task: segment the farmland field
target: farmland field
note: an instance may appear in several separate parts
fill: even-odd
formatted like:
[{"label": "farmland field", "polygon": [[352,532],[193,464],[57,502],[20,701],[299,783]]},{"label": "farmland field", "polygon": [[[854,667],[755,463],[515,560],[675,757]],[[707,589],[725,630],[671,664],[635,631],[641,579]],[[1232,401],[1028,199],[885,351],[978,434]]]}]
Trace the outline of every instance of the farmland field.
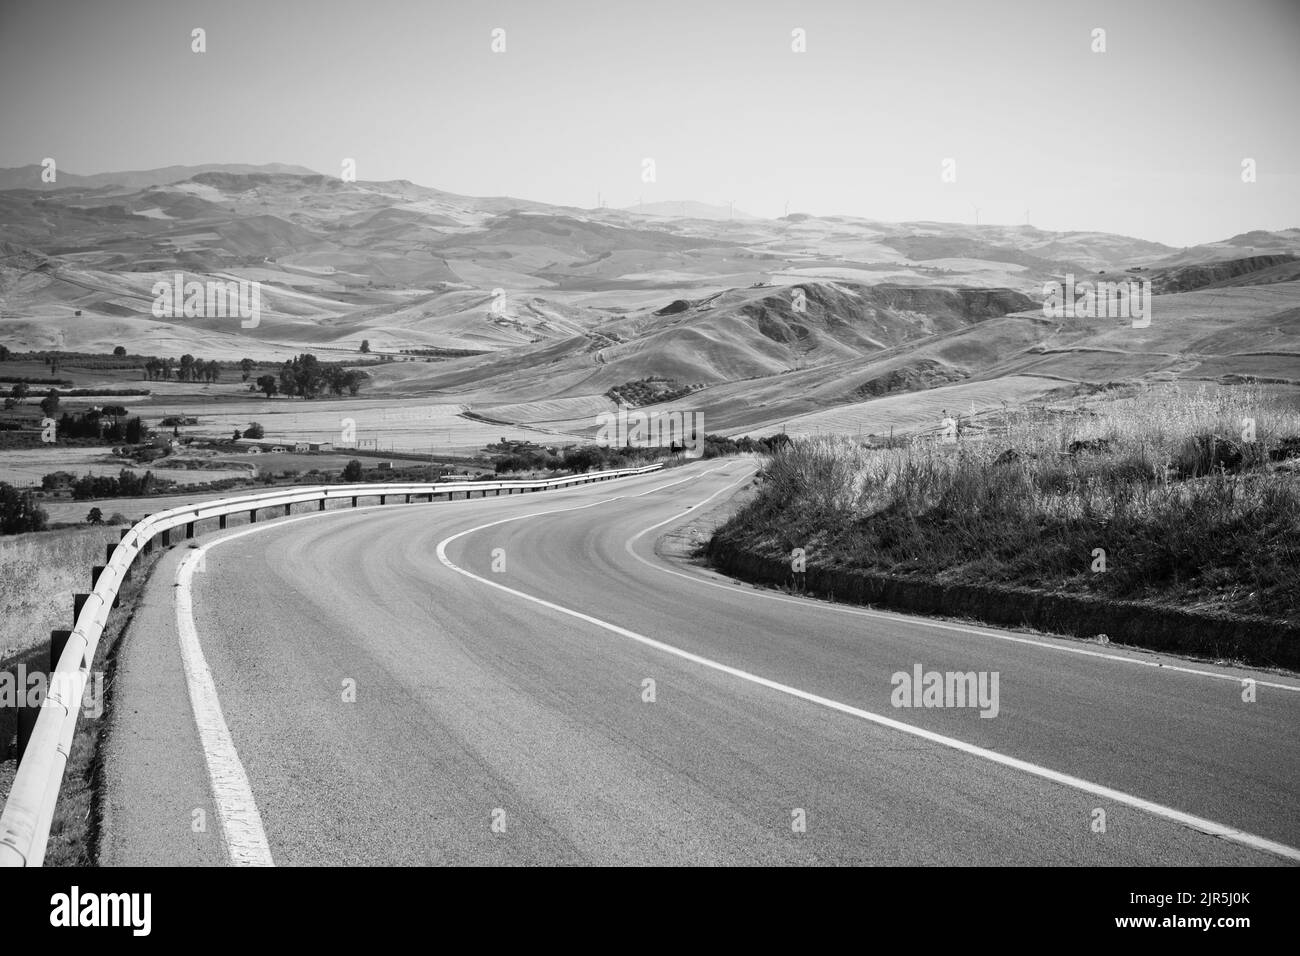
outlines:
[{"label": "farmland field", "polygon": [[117,476],[123,468],[140,474],[152,470],[157,476],[185,484],[192,484],[234,477],[240,474],[239,470],[163,468],[156,462],[142,465],[113,455],[110,447],[56,447],[0,451],[0,480],[16,485],[40,484],[43,475],[59,471],[69,472],[79,477],[88,474],[99,476]]}]

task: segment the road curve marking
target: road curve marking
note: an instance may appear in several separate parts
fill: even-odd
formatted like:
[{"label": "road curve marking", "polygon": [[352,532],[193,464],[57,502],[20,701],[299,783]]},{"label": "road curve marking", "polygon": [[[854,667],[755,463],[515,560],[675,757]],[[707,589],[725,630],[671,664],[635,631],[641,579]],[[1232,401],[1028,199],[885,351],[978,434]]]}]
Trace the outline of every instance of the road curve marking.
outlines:
[{"label": "road curve marking", "polygon": [[[269,845],[247,774],[240,760],[222,710],[214,681],[202,650],[193,616],[192,579],[195,567],[203,561],[208,550],[245,536],[310,519],[384,509],[383,504],[317,512],[252,526],[226,535],[193,550],[183,558],[177,569],[174,588],[177,628],[188,692],[228,856],[233,866],[274,866]],[[600,504],[623,497],[615,496],[594,503]]]},{"label": "road curve marking", "polygon": [[[1067,653],[1191,675],[1231,681],[1239,683],[1245,678],[1241,676],[1099,651],[979,628],[944,622],[925,617],[861,608],[852,608],[810,598],[799,599],[772,593],[768,590],[751,586],[747,587],[712,581],[700,576],[686,573],[647,560],[632,549],[633,543],[647,533],[679,519],[682,515],[675,515],[639,532],[626,542],[625,549],[637,561],[660,572],[689,580],[701,585],[804,607],[816,607],[830,612],[893,621],[914,626],[933,628],[980,636]],[[1256,686],[1296,692],[1300,692],[1300,685],[1281,683],[1251,677]],[[743,478],[727,488],[743,482]]]},{"label": "road curve marking", "polygon": [[204,547],[183,558],[176,572],[175,602],[178,634],[190,700],[210,780],[215,806],[231,864],[238,866],[274,866],[260,814],[253,797],[247,775],[239,758],[223,714],[213,679],[202,651],[194,622],[190,583],[195,566],[205,553]]},{"label": "road curve marking", "polygon": [[[909,724],[787,685],[673,646],[584,613],[481,577],[453,563],[446,555],[446,546],[460,538],[509,521],[579,509],[554,509],[495,521],[459,532],[440,541],[436,550],[440,562],[453,571],[480,583],[590,624],[654,649],[765,688],[937,744],[941,746],[1141,811],[1215,837],[1295,862],[1300,862],[1300,849],[1136,796]],[[739,482],[724,487],[687,510],[701,506]],[[612,499],[581,506],[587,508]]]}]

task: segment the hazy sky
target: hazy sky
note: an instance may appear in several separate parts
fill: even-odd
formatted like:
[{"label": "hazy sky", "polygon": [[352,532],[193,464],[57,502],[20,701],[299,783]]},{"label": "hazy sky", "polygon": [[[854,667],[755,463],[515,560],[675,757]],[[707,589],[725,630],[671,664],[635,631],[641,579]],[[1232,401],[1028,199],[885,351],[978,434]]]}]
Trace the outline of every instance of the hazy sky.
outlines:
[{"label": "hazy sky", "polygon": [[[514,196],[591,208],[599,191],[610,205],[692,198],[774,217],[783,211],[974,222],[1025,222],[1049,229],[1098,229],[1185,246],[1259,228],[1300,227],[1300,0],[1121,0],[1117,2],[930,0],[644,0],[213,0],[0,0],[0,167],[57,159],[60,170],[81,173],[217,162],[292,162],[337,175],[350,156],[361,180],[405,179],[459,193]],[[206,30],[207,53],[191,52],[191,30]],[[1256,160],[1257,182],[1242,182],[1244,158]],[[1094,27],[1105,29],[1106,52],[1092,53]],[[791,50],[794,29],[806,31],[806,53]],[[955,159],[956,182],[941,181],[945,158]],[[495,28],[505,29],[505,53],[491,51]],[[656,182],[642,181],[645,158],[654,159]]]}]

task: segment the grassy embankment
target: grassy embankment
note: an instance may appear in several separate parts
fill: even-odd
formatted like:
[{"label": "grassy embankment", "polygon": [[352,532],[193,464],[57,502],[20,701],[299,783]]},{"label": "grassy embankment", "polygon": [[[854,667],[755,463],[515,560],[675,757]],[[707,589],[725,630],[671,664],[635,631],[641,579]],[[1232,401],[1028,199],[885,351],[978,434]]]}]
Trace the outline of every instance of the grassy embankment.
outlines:
[{"label": "grassy embankment", "polygon": [[1247,386],[1212,388],[1160,387],[1055,414],[1039,409],[1010,414],[984,441],[911,442],[900,448],[872,449],[846,438],[826,437],[798,441],[777,453],[765,470],[757,497],[719,531],[715,544],[788,561],[793,548],[805,548],[808,567],[888,573],[950,584],[1007,585],[1300,622],[1300,409],[1294,397]]}]

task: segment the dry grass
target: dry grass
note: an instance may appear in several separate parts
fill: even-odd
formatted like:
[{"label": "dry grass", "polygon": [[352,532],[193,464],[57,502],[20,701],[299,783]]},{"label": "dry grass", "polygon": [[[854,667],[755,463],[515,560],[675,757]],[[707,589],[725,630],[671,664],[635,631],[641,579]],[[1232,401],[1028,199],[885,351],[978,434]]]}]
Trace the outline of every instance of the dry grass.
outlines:
[{"label": "dry grass", "polygon": [[[0,537],[0,660],[47,640],[51,629],[71,627],[73,593],[90,591],[91,567],[105,563],[105,545],[117,541],[118,530],[72,528],[60,530]],[[79,503],[82,513],[89,509],[90,503]]]},{"label": "dry grass", "polygon": [[[1300,413],[1294,401],[1251,387],[1189,389],[1161,386],[1124,398],[1055,413],[1016,411],[982,441],[916,441],[899,448],[874,449],[840,436],[800,440],[772,459],[759,497],[722,533],[769,554],[804,547],[810,563],[926,576],[950,582],[1007,583],[1300,620],[1300,471],[1274,458],[1300,454]],[[1104,551],[1105,571],[1097,570],[1098,549]]]}]

